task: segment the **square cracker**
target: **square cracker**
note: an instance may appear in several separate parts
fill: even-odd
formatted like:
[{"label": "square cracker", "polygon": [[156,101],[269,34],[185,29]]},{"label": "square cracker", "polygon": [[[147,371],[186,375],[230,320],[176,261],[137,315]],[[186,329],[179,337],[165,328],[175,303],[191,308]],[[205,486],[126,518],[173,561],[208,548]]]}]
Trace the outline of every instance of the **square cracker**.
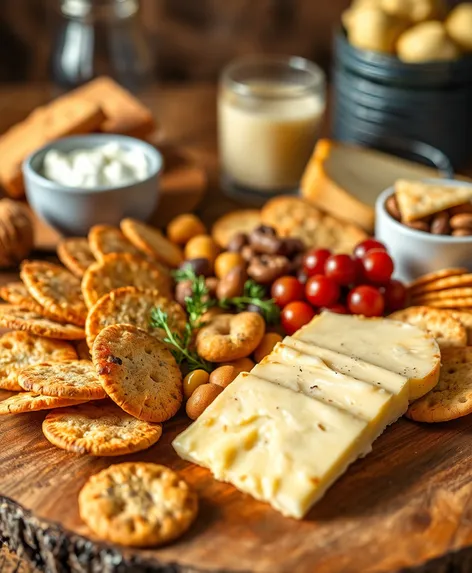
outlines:
[{"label": "square cracker", "polygon": [[468,202],[472,200],[472,185],[455,187],[401,179],[395,183],[395,193],[403,222],[411,222],[444,210],[457,205]]},{"label": "square cracker", "polygon": [[129,92],[109,77],[103,76],[88,83],[72,92],[71,97],[98,105],[103,109],[106,119],[100,127],[101,131],[105,132],[122,134],[140,138],[144,138],[157,128],[152,112]]}]

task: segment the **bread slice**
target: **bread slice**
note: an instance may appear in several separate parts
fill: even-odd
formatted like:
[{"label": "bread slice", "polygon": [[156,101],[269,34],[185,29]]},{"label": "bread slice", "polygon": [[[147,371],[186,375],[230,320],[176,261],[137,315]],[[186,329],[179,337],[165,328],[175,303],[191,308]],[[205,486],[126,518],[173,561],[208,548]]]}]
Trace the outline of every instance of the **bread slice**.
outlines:
[{"label": "bread slice", "polygon": [[303,176],[301,184],[302,196],[331,215],[360,226],[370,234],[374,230],[374,210],[376,198],[386,188],[393,185],[396,180],[402,178],[413,180],[435,177],[440,177],[439,171],[435,168],[425,166],[374,150],[324,139],[320,139],[317,144]]}]

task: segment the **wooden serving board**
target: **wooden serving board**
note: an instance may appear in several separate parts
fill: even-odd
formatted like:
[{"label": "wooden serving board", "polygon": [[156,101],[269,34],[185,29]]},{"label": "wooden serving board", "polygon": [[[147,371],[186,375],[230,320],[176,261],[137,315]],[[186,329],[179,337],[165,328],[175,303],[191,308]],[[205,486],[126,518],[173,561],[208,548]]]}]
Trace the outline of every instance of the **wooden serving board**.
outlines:
[{"label": "wooden serving board", "polygon": [[[446,424],[422,425],[403,420],[388,429],[375,444],[371,454],[355,463],[302,522],[287,518],[229,485],[215,481],[208,471],[180,460],[171,448],[171,439],[190,423],[183,414],[167,424],[160,442],[147,451],[120,458],[98,458],[67,453],[54,447],[42,435],[40,427],[45,413],[36,413],[0,418],[0,533],[15,550],[24,552],[48,571],[114,571],[188,573],[216,572],[319,573],[372,573],[406,571],[443,573],[472,572],[472,416]],[[179,471],[198,492],[201,502],[199,516],[190,531],[176,543],[161,549],[137,550],[104,544],[96,540],[78,516],[77,495],[88,476],[111,464],[127,459],[163,463]]]}]

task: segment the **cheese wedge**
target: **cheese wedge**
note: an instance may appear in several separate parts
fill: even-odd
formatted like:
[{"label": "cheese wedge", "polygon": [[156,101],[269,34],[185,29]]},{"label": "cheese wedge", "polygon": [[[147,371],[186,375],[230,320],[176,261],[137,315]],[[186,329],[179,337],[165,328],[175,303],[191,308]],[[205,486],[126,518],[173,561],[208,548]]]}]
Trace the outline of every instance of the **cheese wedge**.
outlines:
[{"label": "cheese wedge", "polygon": [[383,389],[392,395],[390,406],[390,420],[388,424],[392,423],[405,413],[409,403],[409,382],[408,378],[374,365],[362,360],[343,355],[333,351],[300,341],[292,337],[286,336],[282,343],[278,343],[270,355],[287,364],[311,364],[314,360],[316,365],[320,359],[331,369],[335,371],[369,383]]},{"label": "cheese wedge", "polygon": [[343,474],[350,463],[370,450],[370,442],[365,437],[368,422],[347,412],[250,374],[241,373],[190,427],[174,439],[173,446],[182,458],[210,469],[216,479],[230,483],[259,500],[267,501],[284,515],[301,518],[334,481]]},{"label": "cheese wedge", "polygon": [[294,338],[312,344],[358,359],[363,360],[406,377],[409,381],[409,400],[415,400],[430,391],[438,383],[440,366],[440,351],[437,343],[431,335],[412,325],[386,319],[365,319],[361,317],[324,312],[294,334]]},{"label": "cheese wedge", "polygon": [[394,184],[397,179],[404,178],[416,180],[442,177],[438,169],[426,166],[372,149],[321,138],[317,143],[312,156],[305,170],[301,183],[302,196],[319,208],[336,217],[348,222],[357,224],[372,234],[374,227],[374,215],[375,201],[381,192]]}]

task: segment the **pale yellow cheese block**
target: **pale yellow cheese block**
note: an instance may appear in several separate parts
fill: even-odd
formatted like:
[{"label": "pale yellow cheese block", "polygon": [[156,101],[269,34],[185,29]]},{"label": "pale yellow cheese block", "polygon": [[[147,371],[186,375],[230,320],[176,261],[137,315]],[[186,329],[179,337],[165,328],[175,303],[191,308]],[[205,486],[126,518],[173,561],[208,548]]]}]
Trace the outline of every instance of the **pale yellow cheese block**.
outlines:
[{"label": "pale yellow cheese block", "polygon": [[179,455],[184,459],[210,469],[216,479],[230,483],[259,500],[268,502],[286,516],[301,518],[334,481],[344,473],[349,464],[370,451],[371,443],[365,438],[368,422],[342,410],[247,373],[242,373],[216,399],[191,426],[173,440],[173,446]]},{"label": "pale yellow cheese block", "polygon": [[440,361],[440,352],[438,344],[431,335],[412,325],[386,319],[366,319],[356,316],[324,312],[294,334],[295,339],[333,351],[355,359],[359,359],[406,377],[409,381],[409,397],[411,401],[421,397],[432,389],[439,381]]}]

